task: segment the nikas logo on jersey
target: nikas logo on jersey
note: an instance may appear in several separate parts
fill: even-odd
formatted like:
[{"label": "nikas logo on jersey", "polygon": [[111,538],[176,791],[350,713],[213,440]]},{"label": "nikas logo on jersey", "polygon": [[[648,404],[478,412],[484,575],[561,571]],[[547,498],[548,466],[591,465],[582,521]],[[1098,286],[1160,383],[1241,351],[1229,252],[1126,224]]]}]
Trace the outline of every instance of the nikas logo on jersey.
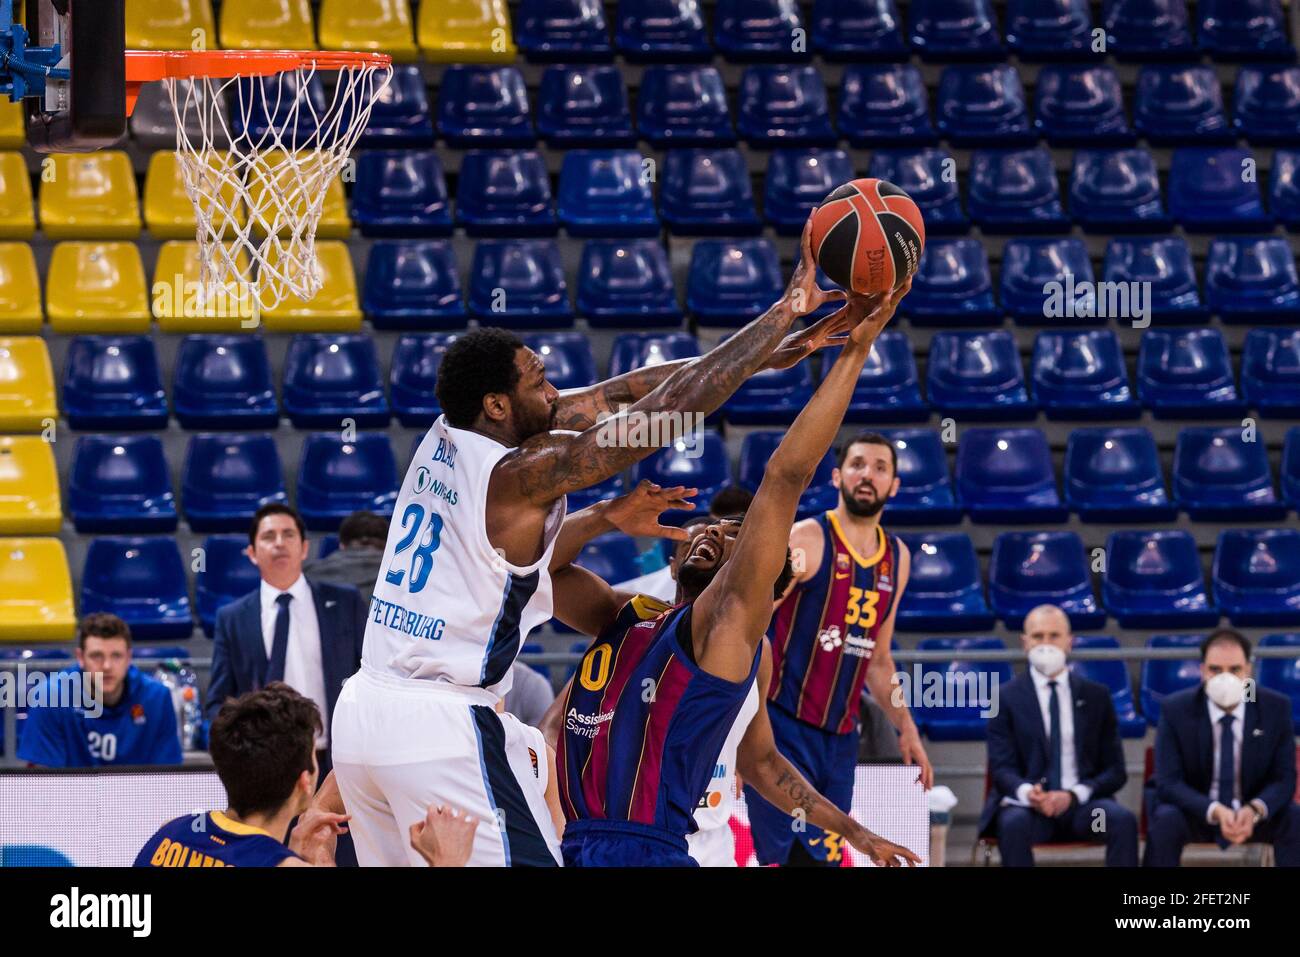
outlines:
[{"label": "nikas logo on jersey", "polygon": [[432,478],[432,473],[428,467],[422,465],[417,469],[413,492],[418,495],[423,494],[427,491],[451,505],[456,505],[458,501],[457,491],[443,482]]}]

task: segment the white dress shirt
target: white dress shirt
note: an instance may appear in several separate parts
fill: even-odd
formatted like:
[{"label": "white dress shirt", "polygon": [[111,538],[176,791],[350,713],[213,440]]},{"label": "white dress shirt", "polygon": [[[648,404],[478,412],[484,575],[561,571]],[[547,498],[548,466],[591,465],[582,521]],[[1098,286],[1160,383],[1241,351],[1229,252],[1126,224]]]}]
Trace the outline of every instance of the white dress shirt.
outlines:
[{"label": "white dress shirt", "polygon": [[[1207,697],[1207,703],[1212,734],[1213,757],[1211,781],[1208,794],[1211,803],[1207,813],[1207,821],[1213,824],[1216,805],[1222,804],[1235,811],[1241,807],[1241,762],[1244,731],[1244,714],[1245,702],[1240,702],[1233,712],[1227,712]],[[1219,778],[1221,763],[1221,729],[1219,722],[1227,714],[1231,714],[1234,745],[1234,760],[1233,777],[1235,794],[1225,797],[1219,794]]]},{"label": "white dress shirt", "polygon": [[[1089,802],[1093,789],[1079,780],[1075,746],[1073,715],[1074,705],[1069,680],[1069,671],[1067,667],[1055,678],[1049,679],[1032,666],[1029,671],[1039,703],[1045,738],[1050,750],[1050,694],[1049,681],[1055,681],[1059,714],[1061,749],[1061,788],[1073,792],[1081,805]],[[1015,804],[1029,805],[1028,796],[1033,787],[1033,782],[1024,782],[1017,788]]]},{"label": "white dress shirt", "polygon": [[[287,592],[294,598],[289,604],[290,627],[286,651],[284,681],[296,691],[315,702],[320,710],[323,730],[316,743],[318,750],[328,746],[329,722],[323,670],[320,627],[312,594],[307,580],[301,574]],[[260,606],[262,633],[268,664],[272,655],[276,621],[279,609],[277,598],[282,592],[262,579],[260,586]]]}]

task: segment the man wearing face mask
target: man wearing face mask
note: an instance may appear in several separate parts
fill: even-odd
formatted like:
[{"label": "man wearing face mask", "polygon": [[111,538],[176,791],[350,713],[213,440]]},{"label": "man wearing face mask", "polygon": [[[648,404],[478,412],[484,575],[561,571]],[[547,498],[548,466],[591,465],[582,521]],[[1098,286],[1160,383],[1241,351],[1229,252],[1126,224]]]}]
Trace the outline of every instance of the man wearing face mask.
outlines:
[{"label": "man wearing face mask", "polygon": [[1250,641],[1232,629],[1220,629],[1209,636],[1201,646],[1201,684],[1163,699],[1155,747],[1156,773],[1147,787],[1148,837],[1144,866],[1179,866],[1183,848],[1189,841],[1216,841],[1222,848],[1254,841],[1272,843],[1277,866],[1300,866],[1300,819],[1293,805],[1296,782],[1295,747],[1291,703],[1285,695],[1257,686],[1251,676]]},{"label": "man wearing face mask", "polygon": [[1137,821],[1135,815],[1113,798],[1128,778],[1111,694],[1105,686],[1070,673],[1066,662],[1074,640],[1067,615],[1055,605],[1045,604],[1034,609],[1024,618],[1022,643],[1030,661],[1028,671],[1001,689],[999,710],[989,721],[987,743],[991,788],[979,824],[980,837],[996,836],[1004,866],[1033,866],[1033,844],[1063,840],[1086,840],[1106,843],[1106,866],[1137,866]]}]

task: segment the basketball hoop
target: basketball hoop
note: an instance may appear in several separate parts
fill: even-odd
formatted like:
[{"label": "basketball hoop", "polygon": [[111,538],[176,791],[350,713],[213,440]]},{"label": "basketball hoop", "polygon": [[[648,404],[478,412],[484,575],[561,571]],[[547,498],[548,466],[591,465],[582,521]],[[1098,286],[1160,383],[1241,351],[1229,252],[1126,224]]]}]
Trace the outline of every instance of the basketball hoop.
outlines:
[{"label": "basketball hoop", "polygon": [[[176,125],[176,150],[187,193],[195,207],[202,290],[247,297],[263,311],[273,309],[291,293],[306,302],[320,290],[322,280],[316,263],[315,238],[328,186],[340,174],[369,119],[372,106],[392,78],[391,57],[382,54],[327,51],[127,51],[127,113],[133,111],[142,83],[162,80],[168,93]],[[308,83],[320,71],[339,75],[327,108],[322,113],[307,94]]]}]

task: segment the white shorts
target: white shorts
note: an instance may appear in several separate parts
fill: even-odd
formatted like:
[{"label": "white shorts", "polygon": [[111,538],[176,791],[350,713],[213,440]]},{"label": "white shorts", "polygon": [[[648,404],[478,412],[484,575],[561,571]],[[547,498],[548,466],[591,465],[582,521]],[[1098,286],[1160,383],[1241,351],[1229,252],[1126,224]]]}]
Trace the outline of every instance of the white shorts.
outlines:
[{"label": "white shorts", "polygon": [[699,830],[693,834],[687,835],[688,853],[702,867],[736,867],[734,837],[729,822],[722,825]]},{"label": "white shorts", "polygon": [[495,710],[495,695],[480,689],[384,675],[364,667],[344,684],[334,710],[331,734],[334,767],[360,866],[424,866],[424,861],[409,843],[409,827],[424,817],[430,804],[450,805],[480,819],[469,866],[557,866],[560,862],[559,843],[545,797],[548,774],[547,748],[541,732]]}]

